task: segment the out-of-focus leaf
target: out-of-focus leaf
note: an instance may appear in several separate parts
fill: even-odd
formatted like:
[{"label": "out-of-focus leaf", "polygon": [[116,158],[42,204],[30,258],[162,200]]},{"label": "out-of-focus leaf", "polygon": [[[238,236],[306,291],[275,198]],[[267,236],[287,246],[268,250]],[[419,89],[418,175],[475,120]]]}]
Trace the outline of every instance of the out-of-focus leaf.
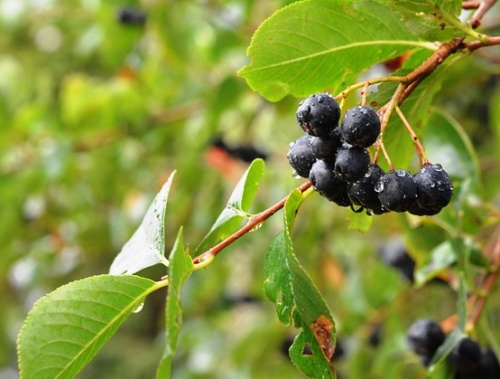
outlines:
[{"label": "out-of-focus leaf", "polygon": [[451,265],[456,262],[457,258],[455,253],[451,242],[447,241],[442,243],[433,250],[430,254],[431,259],[429,263],[424,266],[419,268],[415,273],[415,281],[417,285],[421,285],[433,278],[440,272],[446,269]]},{"label": "out-of-focus leaf", "polygon": [[101,275],[73,282],[57,289],[39,300],[35,305],[26,319],[18,338],[19,367],[22,379],[36,379],[73,378],[95,355],[104,344],[135,309],[143,303],[146,296],[165,285],[162,281],[157,283],[148,279],[134,276]]},{"label": "out-of-focus leaf", "polygon": [[370,230],[373,220],[374,216],[369,215],[364,212],[349,212],[349,224],[348,228],[352,231],[367,232]]},{"label": "out-of-focus leaf", "polygon": [[265,167],[265,162],[261,159],[256,159],[251,164],[235,187],[228,201],[226,206],[217,219],[209,232],[204,238],[194,252],[199,253],[213,246],[217,243],[230,235],[237,229],[244,218],[244,214],[248,211],[258,190],[259,183],[263,175]]},{"label": "out-of-focus leaf", "polygon": [[375,63],[392,58],[415,46],[424,47],[423,43],[417,40],[410,30],[404,24],[399,13],[391,11],[388,7],[373,2],[314,0],[296,2],[278,11],[263,23],[255,33],[248,51],[251,62],[238,73],[246,79],[250,87],[269,100],[277,101],[289,94],[302,97],[322,89],[329,88],[338,91],[347,84],[354,83],[361,72]]},{"label": "out-of-focus leaf", "polygon": [[123,247],[119,254],[115,258],[109,270],[110,274],[133,274],[145,268],[161,263],[168,266],[168,260],[164,257],[165,247],[165,239],[164,232],[165,214],[168,196],[175,173],[174,171],[169,177],[153,201],[139,227],[127,243]]},{"label": "out-of-focus leaf", "polygon": [[[303,373],[312,377],[329,377],[333,375],[331,361],[335,345],[335,325],[333,319],[324,299],[296,258],[291,239],[291,231],[297,211],[302,199],[300,191],[296,189],[291,192],[284,209],[284,229],[273,241],[266,257],[264,290],[269,300],[275,303],[279,319],[284,325],[290,325],[293,320],[296,327],[309,330],[304,334],[299,335],[299,341],[291,351],[291,356],[297,366]],[[322,351],[321,357],[316,353],[307,358],[300,354],[300,347],[304,348],[306,344],[314,351]],[[315,373],[311,371],[311,364],[312,360],[316,369]]]},{"label": "out-of-focus leaf", "polygon": [[168,278],[169,284],[166,308],[166,340],[164,353],[159,365],[157,372],[157,378],[159,379],[171,377],[171,363],[175,353],[179,334],[182,322],[182,310],[180,300],[181,290],[192,272],[194,266],[188,251],[183,248],[183,234],[181,229],[178,234],[176,241],[169,257],[170,264]]}]

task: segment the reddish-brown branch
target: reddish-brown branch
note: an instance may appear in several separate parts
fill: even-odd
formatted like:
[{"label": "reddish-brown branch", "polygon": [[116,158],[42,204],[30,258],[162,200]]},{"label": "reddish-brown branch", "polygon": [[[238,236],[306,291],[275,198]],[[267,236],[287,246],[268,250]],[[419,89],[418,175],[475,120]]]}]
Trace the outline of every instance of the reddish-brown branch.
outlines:
[{"label": "reddish-brown branch", "polygon": [[[284,207],[284,205],[288,198],[287,196],[272,206],[252,217],[247,224],[227,238],[203,253],[193,259],[193,263],[196,264],[201,262],[209,256],[214,257],[223,249],[247,233],[256,228],[275,213]],[[312,186],[311,182],[307,180],[307,182],[296,188],[303,193]]]},{"label": "reddish-brown branch", "polygon": [[[484,16],[489,9],[495,4],[497,0],[478,0],[480,1],[475,1],[473,5],[477,5],[475,4],[478,3],[475,11],[469,22],[472,28],[476,28],[480,26],[481,25],[481,21]],[[472,8],[467,8],[470,9],[474,9]]]},{"label": "reddish-brown branch", "polygon": [[462,4],[462,9],[468,10],[472,9],[476,9],[479,7],[480,3],[480,1],[478,0],[472,0],[470,1],[463,1]]}]

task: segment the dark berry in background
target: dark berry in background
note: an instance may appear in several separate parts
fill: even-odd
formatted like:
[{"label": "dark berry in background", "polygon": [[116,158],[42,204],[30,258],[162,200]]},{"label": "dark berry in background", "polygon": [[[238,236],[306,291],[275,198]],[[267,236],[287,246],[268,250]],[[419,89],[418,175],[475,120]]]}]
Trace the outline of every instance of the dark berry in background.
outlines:
[{"label": "dark berry in background", "polygon": [[378,194],[382,207],[389,211],[404,212],[406,211],[415,203],[417,195],[417,187],[413,177],[407,172],[401,169],[390,171],[382,176],[376,184],[374,189]]},{"label": "dark berry in background", "polygon": [[335,171],[341,179],[347,182],[355,182],[363,178],[363,176],[367,173],[370,162],[370,157],[368,151],[363,148],[352,147],[345,144],[338,150],[335,162]]},{"label": "dark berry in background", "polygon": [[258,158],[265,160],[267,159],[267,154],[260,149],[250,144],[245,144],[233,146],[229,146],[222,137],[216,137],[212,142],[212,146],[216,147],[223,150],[227,153],[232,157],[247,163],[250,163],[254,160]]},{"label": "dark berry in background", "polygon": [[417,186],[417,204],[423,209],[431,211],[438,211],[449,204],[452,196],[453,188],[450,178],[440,164],[427,164],[416,174],[414,179]]},{"label": "dark berry in background", "polygon": [[481,378],[488,379],[496,379],[500,378],[500,365],[498,359],[492,349],[483,349],[481,353],[480,366],[480,371]]},{"label": "dark berry in background", "polygon": [[121,7],[118,11],[116,16],[119,22],[126,25],[143,25],[146,21],[147,17],[145,12],[139,8],[129,7]]},{"label": "dark berry in background", "polygon": [[350,183],[348,187],[348,195],[353,204],[361,206],[366,209],[371,213],[380,214],[384,212],[381,208],[381,204],[376,191],[375,193],[374,187],[381,176],[384,175],[384,171],[376,164],[370,164],[366,173],[361,179],[353,183]]},{"label": "dark berry in background", "polygon": [[378,255],[381,260],[389,266],[394,268],[399,271],[402,275],[404,277],[410,282],[414,282],[414,272],[416,264],[409,254],[402,240],[398,239],[395,239],[390,241],[381,247],[378,252]]},{"label": "dark berry in background", "polygon": [[316,161],[316,159],[312,152],[311,143],[311,137],[307,135],[301,137],[295,141],[290,143],[288,152],[287,157],[291,166],[295,171],[297,175],[308,179],[311,168]]},{"label": "dark berry in background", "polygon": [[338,124],[340,116],[340,109],[338,104],[335,99],[328,94],[324,93],[317,93],[319,94],[314,94],[301,101],[298,109],[296,113],[297,122],[304,131],[311,136],[324,137],[328,136],[331,132]]},{"label": "dark berry in background", "polygon": [[347,184],[340,179],[333,170],[333,164],[322,160],[317,160],[313,165],[310,171],[309,179],[310,179],[313,187],[320,195],[331,201],[341,202],[343,197],[347,190]]},{"label": "dark berry in background", "polygon": [[443,343],[445,339],[445,335],[438,323],[429,319],[419,319],[413,323],[408,330],[407,335],[407,340],[410,350],[419,355],[422,361],[425,365],[429,364],[433,356],[437,350]]},{"label": "dark berry in background", "polygon": [[458,343],[453,349],[448,357],[448,361],[450,365],[455,371],[457,378],[475,378],[480,368],[481,354],[482,356],[481,348],[477,342],[469,338],[464,338],[458,342]]},{"label": "dark berry in background", "polygon": [[362,106],[352,108],[347,110],[341,125],[341,134],[344,141],[356,147],[365,148],[370,146],[375,143],[380,133],[381,127],[380,119],[373,108]]},{"label": "dark berry in background", "polygon": [[342,142],[340,136],[339,128],[335,128],[332,133],[326,137],[311,137],[311,144],[313,153],[317,159],[321,159],[327,161],[335,161],[338,149],[342,146]]}]

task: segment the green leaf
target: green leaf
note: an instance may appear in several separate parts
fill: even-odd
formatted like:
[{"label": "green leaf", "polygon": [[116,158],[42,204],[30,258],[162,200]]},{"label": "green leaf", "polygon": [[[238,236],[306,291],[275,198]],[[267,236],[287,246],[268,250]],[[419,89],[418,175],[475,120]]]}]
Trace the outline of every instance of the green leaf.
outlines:
[{"label": "green leaf", "polygon": [[259,183],[264,173],[265,165],[263,159],[256,159],[251,164],[239,181],[235,187],[224,209],[218,217],[211,229],[195,250],[195,254],[205,251],[233,233],[238,228],[246,213],[248,212],[258,190]]},{"label": "green leaf", "polygon": [[355,82],[361,72],[378,62],[395,57],[412,47],[429,47],[426,43],[420,42],[404,24],[399,13],[391,11],[388,7],[372,2],[320,0],[307,0],[292,4],[278,11],[263,23],[255,33],[248,51],[251,63],[240,70],[239,75],[245,78],[252,89],[271,101],[277,101],[290,94],[303,97],[322,89],[329,88],[338,91],[344,86]]},{"label": "green leaf", "polygon": [[439,273],[445,269],[449,267],[457,261],[457,256],[453,245],[451,241],[446,241],[437,246],[434,250],[430,252],[430,262],[424,266],[418,269],[415,273],[415,281],[417,285],[422,285],[428,281],[433,278]]},{"label": "green leaf", "polygon": [[169,177],[153,201],[139,227],[115,258],[109,270],[110,274],[133,274],[145,268],[161,263],[168,267],[168,260],[164,257],[165,247],[165,238],[164,233],[165,214],[167,203],[169,193],[175,172],[175,170]]},{"label": "green leaf", "polygon": [[[333,318],[321,294],[297,259],[294,252],[290,234],[297,211],[302,201],[302,193],[296,189],[290,193],[284,209],[284,230],[272,241],[265,263],[265,278],[264,287],[267,298],[275,304],[279,320],[285,325],[290,325],[292,320],[297,328],[309,329],[305,334],[301,334],[299,345],[307,344],[315,351],[323,352],[319,359],[315,353],[316,374],[311,377],[322,377],[325,372],[332,376],[331,358],[335,344],[335,328]],[[310,360],[304,361],[297,356],[294,362],[307,376],[310,371],[308,367]],[[296,353],[296,349],[292,349]]]},{"label": "green leaf", "polygon": [[23,379],[55,379],[72,378],[81,371],[132,312],[143,303],[146,296],[165,285],[165,282],[156,282],[136,276],[125,276],[103,275],[88,278],[68,284],[59,288],[37,301],[27,317],[18,337],[19,368]]},{"label": "green leaf", "polygon": [[443,111],[436,108],[432,108],[432,113],[423,132],[422,140],[429,158],[434,163],[440,163],[451,177],[457,179],[462,180],[466,179],[470,181],[471,191],[478,192],[480,187],[479,170],[479,162],[473,145],[468,136],[459,123],[448,114]]},{"label": "green leaf", "polygon": [[183,233],[181,228],[178,234],[176,241],[169,257],[170,262],[168,278],[169,278],[169,287],[166,305],[166,342],[163,356],[157,371],[157,379],[171,377],[171,363],[175,353],[180,329],[182,322],[182,310],[180,300],[181,290],[192,272],[194,267],[191,256],[188,251],[183,249]]},{"label": "green leaf", "polygon": [[348,225],[349,230],[357,231],[362,232],[367,232],[370,230],[374,217],[369,215],[364,212],[349,212],[349,227]]},{"label": "green leaf", "polygon": [[463,36],[464,32],[453,23],[460,23],[458,16],[460,15],[462,8],[461,0],[381,0],[380,3],[401,14],[406,25],[417,37],[430,41],[440,41],[444,42],[458,36]]}]

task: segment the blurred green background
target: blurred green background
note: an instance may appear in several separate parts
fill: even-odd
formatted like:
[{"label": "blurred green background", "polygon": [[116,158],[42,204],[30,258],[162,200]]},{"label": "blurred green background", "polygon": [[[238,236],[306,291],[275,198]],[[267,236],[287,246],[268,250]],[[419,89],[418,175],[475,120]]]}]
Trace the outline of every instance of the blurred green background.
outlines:
[{"label": "blurred green background", "polygon": [[[0,5],[0,287],[0,378],[18,378],[15,342],[20,326],[36,299],[65,283],[108,271],[109,265],[139,224],[152,199],[173,169],[178,170],[167,207],[167,251],[173,242],[179,226],[184,225],[185,240],[193,249],[202,239],[223,207],[247,164],[213,147],[214,138],[222,137],[229,146],[251,145],[267,154],[267,170],[253,209],[258,212],[277,201],[302,182],[293,178],[286,157],[289,142],[303,135],[294,118],[298,100],[291,97],[273,105],[254,93],[235,72],[248,62],[245,51],[257,26],[278,8],[293,1],[275,0],[110,1],[91,0],[1,0]],[[349,212],[313,194],[302,207],[294,234],[297,255],[322,291],[337,321],[343,353],[337,356],[340,378],[422,378],[426,375],[417,358],[407,351],[404,332],[418,316],[441,320],[455,313],[455,293],[448,285],[437,282],[415,289],[408,280],[379,260],[377,251],[389,241],[404,237],[417,264],[426,260],[425,254],[448,237],[440,224],[431,220],[421,223],[394,213],[374,218],[372,230],[365,234],[348,230]],[[282,226],[279,214],[223,252],[210,267],[192,275],[183,293],[184,319],[174,371],[174,378],[302,378],[287,358],[286,346],[297,331],[281,326],[262,291],[264,257],[270,241]],[[500,127],[500,70],[488,57],[475,56],[450,69],[436,104],[451,113],[462,123],[480,158],[483,189],[470,208],[476,228],[468,230],[480,246],[488,236],[487,224],[496,222],[498,198]],[[78,378],[153,378],[163,347],[163,308],[165,292],[159,291],[148,298],[142,311],[131,317]],[[495,342],[484,336],[491,327],[499,344],[499,301],[490,301],[478,338],[485,344]],[[140,274],[157,280],[165,273],[161,267],[150,268]]]}]

